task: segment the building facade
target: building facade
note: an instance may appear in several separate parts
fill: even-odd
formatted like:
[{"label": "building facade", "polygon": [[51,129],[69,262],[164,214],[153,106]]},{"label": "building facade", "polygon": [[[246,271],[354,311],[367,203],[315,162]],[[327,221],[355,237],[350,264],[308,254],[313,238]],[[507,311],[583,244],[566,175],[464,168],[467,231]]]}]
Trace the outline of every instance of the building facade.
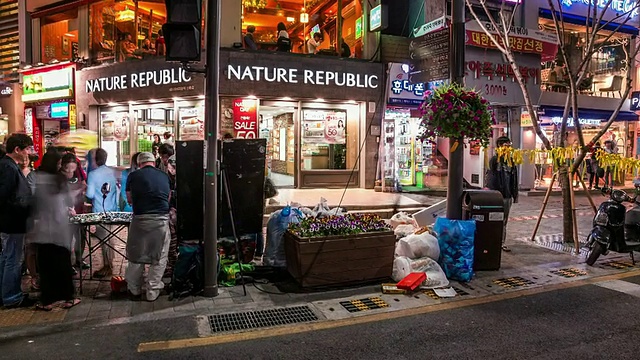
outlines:
[{"label": "building facade", "polygon": [[[377,33],[368,31],[369,15],[376,2],[327,0],[243,2],[222,0],[220,86],[220,137],[266,138],[268,170],[277,186],[302,188],[346,186],[372,188],[375,181],[377,137],[383,107],[379,106],[386,82],[381,63],[370,60],[377,49]],[[204,109],[205,81],[201,75],[187,72],[178,64],[164,61],[161,28],[167,18],[164,1],[118,1],[110,0],[61,2],[35,0],[26,2],[33,28],[32,49],[34,62],[74,64],[73,94],[67,103],[74,105],[66,119],[60,119],[60,133],[72,128],[68,123],[73,119],[76,129],[83,128],[97,132],[99,144],[110,153],[109,166],[128,166],[132,154],[139,151],[150,151],[156,135],[171,134],[177,140],[204,140]],[[276,52],[279,22],[284,25],[292,44],[290,53]],[[38,115],[47,119],[32,119],[33,125],[46,120],[50,126],[52,107],[44,103]],[[317,33],[322,39],[312,54],[306,42]],[[250,27],[257,50],[249,49],[244,38]]]}]

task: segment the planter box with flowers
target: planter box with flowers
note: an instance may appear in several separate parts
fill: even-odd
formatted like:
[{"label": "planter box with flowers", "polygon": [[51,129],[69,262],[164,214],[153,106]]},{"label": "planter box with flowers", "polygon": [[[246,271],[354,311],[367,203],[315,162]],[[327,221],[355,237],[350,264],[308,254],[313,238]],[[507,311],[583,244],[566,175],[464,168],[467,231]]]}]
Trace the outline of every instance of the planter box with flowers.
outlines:
[{"label": "planter box with flowers", "polygon": [[395,237],[393,232],[379,216],[368,214],[348,214],[323,218],[307,218],[296,224],[291,224],[285,235],[285,247],[288,271],[302,287],[309,287],[359,283],[388,278],[392,275],[395,244]]}]

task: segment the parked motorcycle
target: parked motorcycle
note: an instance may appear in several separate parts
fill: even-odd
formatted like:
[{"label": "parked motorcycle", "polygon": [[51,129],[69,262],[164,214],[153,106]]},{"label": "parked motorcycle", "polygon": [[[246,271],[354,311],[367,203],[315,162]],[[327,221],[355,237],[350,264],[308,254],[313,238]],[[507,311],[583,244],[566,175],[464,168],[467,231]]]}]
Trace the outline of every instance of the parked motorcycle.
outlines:
[{"label": "parked motorcycle", "polygon": [[[606,255],[611,251],[619,253],[629,253],[634,266],[635,264],[634,251],[640,251],[640,197],[638,196],[640,187],[636,183],[636,190],[634,196],[630,196],[622,190],[607,188],[602,188],[602,193],[609,196],[609,200],[607,200],[600,205],[593,220],[593,227],[590,234],[587,239],[587,244],[591,251],[586,262],[591,267],[601,255]],[[624,204],[625,202],[633,203],[634,207],[628,211]]]}]

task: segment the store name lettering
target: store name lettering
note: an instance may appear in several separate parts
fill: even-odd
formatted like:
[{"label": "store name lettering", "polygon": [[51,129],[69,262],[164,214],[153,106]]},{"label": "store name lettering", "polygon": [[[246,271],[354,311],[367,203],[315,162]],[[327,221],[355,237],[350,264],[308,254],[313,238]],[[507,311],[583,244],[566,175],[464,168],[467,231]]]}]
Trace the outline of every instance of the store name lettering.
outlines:
[{"label": "store name lettering", "polygon": [[113,76],[87,80],[86,85],[86,93],[121,90],[136,88],[142,88],[150,86],[159,86],[164,85],[185,83],[191,81],[191,78],[184,69],[173,68],[175,69],[166,69]]},{"label": "store name lettering", "polygon": [[[601,124],[601,120],[597,119],[591,119],[579,118],[579,122],[581,125],[585,125],[598,126]],[[551,120],[553,124],[558,125],[562,124],[563,118],[561,117],[552,117]],[[573,118],[569,117],[568,119],[567,117],[567,126],[569,127],[573,127],[575,126],[575,122]]]},{"label": "store name lettering", "polygon": [[228,65],[227,72],[227,79],[231,80],[233,79],[242,81],[246,80],[259,82],[260,81],[284,83],[303,83],[303,84],[347,87],[368,88],[374,89],[378,87],[379,80],[377,75],[365,75],[349,73],[334,72],[318,70],[316,71],[304,69],[302,74],[298,74],[298,69],[284,68],[271,68],[259,66],[240,66]]},{"label": "store name lettering", "polygon": [[636,4],[637,0],[562,0],[562,4],[567,7],[570,7],[576,4],[579,4],[596,6],[599,8],[604,9],[608,6],[609,8],[617,13],[628,13],[632,17],[636,17],[638,14],[638,9]]},{"label": "store name lettering", "polygon": [[[515,81],[515,77],[513,69],[509,64],[495,64],[491,62],[470,61],[466,63],[466,69],[471,72],[476,80],[482,76],[489,78],[490,80],[494,78],[499,78],[503,81],[510,77]],[[540,68],[521,66],[519,68],[520,73],[524,79],[525,83],[528,83],[531,78],[534,84],[538,83]]]},{"label": "store name lettering", "polygon": [[395,95],[399,95],[404,92],[408,92],[420,97],[424,96],[425,88],[425,83],[419,83],[413,84],[408,80],[392,80],[392,86],[391,90]]}]

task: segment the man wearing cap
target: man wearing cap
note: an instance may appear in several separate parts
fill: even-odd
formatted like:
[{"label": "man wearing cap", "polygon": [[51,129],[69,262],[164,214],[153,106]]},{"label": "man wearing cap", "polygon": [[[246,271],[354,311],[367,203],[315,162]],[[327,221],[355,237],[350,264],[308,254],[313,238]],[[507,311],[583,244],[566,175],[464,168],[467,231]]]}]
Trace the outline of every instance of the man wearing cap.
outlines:
[{"label": "man wearing cap", "polygon": [[[490,159],[487,180],[487,186],[489,189],[499,191],[502,195],[504,202],[503,234],[502,245],[502,250],[509,253],[510,249],[506,245],[506,233],[509,214],[512,203],[517,203],[518,197],[518,176],[517,167],[510,164],[503,158],[499,159],[497,154]],[[505,136],[500,136],[496,142],[497,148],[506,147],[511,147],[511,140]]]},{"label": "man wearing cap", "polygon": [[127,199],[133,209],[133,217],[129,231],[126,250],[129,263],[125,272],[125,276],[130,294],[134,300],[141,299],[143,288],[145,263],[150,265],[145,286],[147,301],[155,301],[164,287],[162,277],[166,267],[170,241],[169,217],[170,183],[168,175],[155,167],[155,157],[150,152],[141,152],[138,157],[139,170],[131,173],[127,179],[126,188]]}]

